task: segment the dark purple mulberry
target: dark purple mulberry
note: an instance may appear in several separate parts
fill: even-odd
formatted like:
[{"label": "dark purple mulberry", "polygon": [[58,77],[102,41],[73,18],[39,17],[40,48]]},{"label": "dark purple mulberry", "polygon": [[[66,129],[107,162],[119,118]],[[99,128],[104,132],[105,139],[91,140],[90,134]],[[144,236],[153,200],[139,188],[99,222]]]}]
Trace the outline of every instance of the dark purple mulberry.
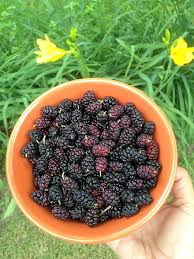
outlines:
[{"label": "dark purple mulberry", "polygon": [[58,108],[59,108],[59,112],[63,111],[67,111],[71,110],[72,106],[72,104],[73,104],[71,100],[67,99],[64,99],[63,101],[59,103]]},{"label": "dark purple mulberry", "polygon": [[88,209],[88,210],[85,215],[84,217],[84,221],[88,226],[93,227],[98,223],[99,219],[99,210],[97,209]]},{"label": "dark purple mulberry", "polygon": [[110,152],[110,148],[107,146],[105,146],[101,144],[96,144],[98,145],[94,145],[92,149],[93,154],[96,156],[100,156],[104,157],[108,156],[108,155]]},{"label": "dark purple mulberry", "polygon": [[87,91],[84,95],[81,102],[83,103],[81,104],[85,107],[89,105],[91,103],[95,101],[96,101],[96,97],[93,91]]},{"label": "dark purple mulberry", "polygon": [[138,213],[139,211],[138,205],[134,203],[128,203],[124,205],[122,209],[122,216],[127,217],[132,216]]},{"label": "dark purple mulberry", "polygon": [[41,113],[42,111],[42,116],[45,117],[50,118],[48,119],[52,119],[55,118],[58,114],[58,110],[54,107],[50,106],[46,106],[42,108]]},{"label": "dark purple mulberry", "polygon": [[102,107],[102,103],[101,103],[98,101],[91,103],[87,106],[85,110],[86,110],[86,112],[92,115],[96,114],[100,111]]},{"label": "dark purple mulberry", "polygon": [[32,199],[37,203],[40,205],[47,206],[48,204],[48,196],[46,192],[39,190],[35,190],[32,194]]},{"label": "dark purple mulberry", "polygon": [[52,213],[56,218],[64,220],[65,219],[69,218],[70,215],[68,211],[64,208],[60,206],[54,206],[52,210]]},{"label": "dark purple mulberry", "polygon": [[37,129],[44,129],[48,127],[49,125],[50,127],[50,123],[51,123],[49,119],[45,117],[43,117],[38,119],[37,119],[35,123],[36,130]]},{"label": "dark purple mulberry", "polygon": [[150,179],[156,177],[158,174],[158,169],[154,167],[147,165],[139,165],[137,168],[137,175],[141,178]]},{"label": "dark purple mulberry", "polygon": [[97,172],[102,173],[100,172],[105,172],[107,168],[108,164],[108,162],[106,158],[104,157],[98,157],[96,160],[96,162],[95,167]]},{"label": "dark purple mulberry", "polygon": [[66,192],[70,191],[69,192],[73,191],[80,188],[79,187],[79,186],[77,182],[73,179],[68,176],[64,176],[66,177],[62,177],[61,180],[61,184],[63,188],[64,191],[65,189],[65,193]]},{"label": "dark purple mulberry", "polygon": [[149,143],[147,147],[147,153],[148,159],[153,160],[157,160],[159,156],[159,146],[157,142],[155,141],[153,141]]},{"label": "dark purple mulberry", "polygon": [[155,130],[155,123],[151,121],[146,121],[143,125],[142,132],[145,134],[153,135]]},{"label": "dark purple mulberry", "polygon": [[119,123],[120,127],[124,129],[128,129],[131,125],[131,121],[130,116],[126,115],[124,115],[120,118]]},{"label": "dark purple mulberry", "polygon": [[135,133],[133,129],[130,128],[128,129],[123,130],[119,138],[119,144],[129,145],[132,144],[135,138]]},{"label": "dark purple mulberry", "polygon": [[137,190],[142,188],[143,184],[143,180],[141,179],[133,179],[131,180],[129,179],[126,184],[127,188],[133,190]]},{"label": "dark purple mulberry", "polygon": [[108,115],[110,119],[117,119],[119,116],[120,118],[120,116],[123,112],[123,107],[120,105],[116,105],[114,106],[108,110]]}]

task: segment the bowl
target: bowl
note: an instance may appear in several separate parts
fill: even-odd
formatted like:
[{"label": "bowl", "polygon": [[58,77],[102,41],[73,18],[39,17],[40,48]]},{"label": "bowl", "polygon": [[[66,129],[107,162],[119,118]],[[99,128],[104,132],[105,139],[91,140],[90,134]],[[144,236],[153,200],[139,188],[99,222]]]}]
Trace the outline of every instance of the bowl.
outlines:
[{"label": "bowl", "polygon": [[[147,96],[141,91],[129,85],[113,80],[97,78],[98,79],[81,79],[68,82],[55,87],[38,97],[23,113],[17,122],[12,132],[9,142],[7,152],[6,163],[7,177],[10,189],[19,207],[27,217],[41,229],[56,237],[60,238],[67,241],[82,243],[101,243],[117,239],[139,228],[154,216],[166,200],[172,187],[175,176],[177,164],[177,151],[175,138],[171,127],[166,117],[159,107]],[[156,128],[155,137],[160,147],[160,160],[162,164],[162,169],[159,175],[157,186],[151,192],[154,201],[148,206],[142,208],[139,213],[129,218],[113,219],[92,228],[82,223],[71,220],[62,221],[54,217],[48,209],[38,205],[31,198],[31,192],[34,190],[31,166],[27,160],[21,156],[20,152],[24,144],[28,142],[28,132],[33,126],[35,121],[40,115],[41,108],[46,105],[57,105],[63,98],[76,99],[81,97],[87,90],[93,90],[98,98],[102,98],[108,95],[117,98],[122,105],[128,102],[133,102],[142,113],[146,120],[153,120],[156,124]]]}]

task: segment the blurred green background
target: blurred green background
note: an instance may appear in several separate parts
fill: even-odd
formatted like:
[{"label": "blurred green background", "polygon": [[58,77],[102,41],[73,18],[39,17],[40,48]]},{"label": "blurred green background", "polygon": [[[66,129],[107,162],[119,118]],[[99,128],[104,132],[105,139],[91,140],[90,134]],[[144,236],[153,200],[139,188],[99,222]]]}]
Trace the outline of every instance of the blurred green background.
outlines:
[{"label": "blurred green background", "polygon": [[[21,213],[11,198],[5,178],[5,156],[7,143],[12,129],[16,121],[22,112],[37,96],[60,83],[83,77],[103,77],[115,79],[128,83],[144,91],[163,109],[172,125],[177,139],[179,151],[179,163],[188,169],[193,180],[194,142],[194,72],[194,62],[181,68],[176,66],[169,57],[169,49],[161,42],[167,28],[171,33],[171,43],[182,35],[190,46],[194,46],[194,2],[178,0],[85,0],[53,0],[37,1],[7,0],[0,3],[0,137],[0,161],[1,165],[0,182],[0,258],[15,258],[19,259],[34,258],[68,258],[72,259],[101,258],[116,258],[110,249],[104,245],[83,245],[67,244],[43,233],[33,226]],[[79,60],[70,55],[57,62],[41,65],[36,64],[33,52],[36,47],[35,38],[43,38],[45,33],[60,47],[67,48],[67,42],[71,28],[77,28],[78,40],[77,45],[80,55]]]}]

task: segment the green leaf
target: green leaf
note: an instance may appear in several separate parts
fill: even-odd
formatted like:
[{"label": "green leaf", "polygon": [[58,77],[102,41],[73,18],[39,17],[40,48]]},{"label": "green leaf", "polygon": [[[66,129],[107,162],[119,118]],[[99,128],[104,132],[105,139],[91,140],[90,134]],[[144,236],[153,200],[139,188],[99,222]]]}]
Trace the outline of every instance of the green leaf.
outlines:
[{"label": "green leaf", "polygon": [[5,185],[4,184],[3,180],[0,179],[0,193],[2,191]]},{"label": "green leaf", "polygon": [[14,211],[16,207],[16,203],[14,199],[12,198],[7,207],[5,212],[3,216],[3,219],[5,219],[9,217]]}]

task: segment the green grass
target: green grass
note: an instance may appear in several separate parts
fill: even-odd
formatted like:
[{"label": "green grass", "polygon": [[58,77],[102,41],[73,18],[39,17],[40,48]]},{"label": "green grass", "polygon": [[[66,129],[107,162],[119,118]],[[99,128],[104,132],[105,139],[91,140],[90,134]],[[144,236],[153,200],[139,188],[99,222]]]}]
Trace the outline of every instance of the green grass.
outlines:
[{"label": "green grass", "polygon": [[[27,1],[17,0],[8,0],[2,2],[0,6],[0,136],[0,161],[2,165],[0,186],[1,196],[0,205],[1,215],[3,215],[10,200],[10,195],[6,187],[4,162],[7,142],[11,131],[20,114],[35,98],[48,89],[60,83],[87,76],[94,77],[103,77],[115,79],[131,84],[143,90],[163,109],[172,125],[177,139],[179,151],[179,163],[188,169],[193,179],[194,143],[194,108],[193,104],[194,96],[194,62],[181,68],[177,68],[169,58],[169,54],[161,39],[164,35],[165,29],[170,29],[172,41],[183,35],[191,46],[194,46],[194,4],[192,0],[127,0],[85,0],[81,1],[63,0]],[[83,258],[96,258],[100,256],[105,259],[112,255],[105,248],[92,246],[65,245],[60,241],[39,232],[33,227],[16,211],[6,220],[0,220],[2,226],[0,252],[4,253],[1,258],[44,258],[43,254],[45,250],[47,254],[46,258],[57,258],[52,256],[53,251],[63,253],[58,258],[74,258],[82,251]],[[69,36],[69,30],[75,26],[78,30],[78,45],[80,53],[80,59],[79,63],[74,57],[69,56],[57,62],[43,65],[37,65],[34,60],[35,38],[43,37],[46,32],[59,46],[67,49],[66,40]]]}]

